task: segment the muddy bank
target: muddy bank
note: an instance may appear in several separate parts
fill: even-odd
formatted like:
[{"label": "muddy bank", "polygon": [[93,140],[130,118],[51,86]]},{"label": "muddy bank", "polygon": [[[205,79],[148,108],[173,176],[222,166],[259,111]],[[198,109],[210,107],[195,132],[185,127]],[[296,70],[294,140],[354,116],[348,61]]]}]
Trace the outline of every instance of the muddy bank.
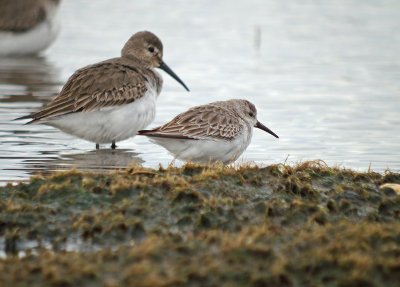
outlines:
[{"label": "muddy bank", "polygon": [[28,184],[0,187],[0,246],[3,252],[0,261],[0,286],[253,286],[394,286],[400,282],[400,195],[392,187],[380,188],[384,183],[400,183],[400,174],[388,172],[381,174],[372,172],[362,173],[327,167],[321,162],[307,162],[294,167],[283,165],[274,165],[262,168],[248,166],[236,167],[188,165],[181,168],[146,169],[138,165],[108,174],[83,173],[76,171],[60,173],[48,177],[36,176]]}]

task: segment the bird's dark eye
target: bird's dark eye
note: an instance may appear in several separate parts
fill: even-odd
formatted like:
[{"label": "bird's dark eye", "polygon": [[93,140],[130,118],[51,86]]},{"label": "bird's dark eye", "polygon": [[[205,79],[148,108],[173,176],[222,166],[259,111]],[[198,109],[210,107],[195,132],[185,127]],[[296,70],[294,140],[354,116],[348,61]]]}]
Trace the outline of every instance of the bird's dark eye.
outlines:
[{"label": "bird's dark eye", "polygon": [[250,111],[249,114],[250,117],[254,117],[254,113]]},{"label": "bird's dark eye", "polygon": [[154,52],[154,48],[153,47],[149,47],[148,50],[149,52],[153,53]]}]

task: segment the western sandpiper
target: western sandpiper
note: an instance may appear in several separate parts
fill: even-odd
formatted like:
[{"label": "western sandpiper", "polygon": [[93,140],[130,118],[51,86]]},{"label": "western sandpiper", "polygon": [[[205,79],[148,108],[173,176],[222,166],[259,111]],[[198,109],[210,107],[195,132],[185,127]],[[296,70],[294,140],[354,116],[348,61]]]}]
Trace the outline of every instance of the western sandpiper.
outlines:
[{"label": "western sandpiper", "polygon": [[247,100],[233,99],[231,100],[214,102],[205,105],[194,107],[185,112],[180,114],[167,124],[150,130],[142,130],[137,133],[149,137],[151,141],[164,147],[178,159],[185,160],[190,160],[194,162],[206,163],[210,161],[221,161],[226,164],[234,161],[243,153],[250,143],[252,136],[252,128],[256,127],[265,131],[278,138],[276,134],[257,120],[257,112],[255,106]]},{"label": "western sandpiper", "polygon": [[65,132],[95,143],[98,150],[100,143],[112,143],[111,147],[115,149],[115,142],[129,138],[136,135],[137,131],[143,129],[154,120],[156,108],[156,100],[162,88],[162,78],[153,68],[159,68],[165,71],[181,84],[188,91],[190,91],[174,72],[162,61],[163,47],[160,39],[150,32],[144,31],[134,34],[123,47],[121,57],[111,59],[79,69],[70,77],[58,96],[38,111],[20,119],[33,118],[28,124],[42,123],[55,127]]},{"label": "western sandpiper", "polygon": [[56,20],[56,14],[58,5],[61,0],[0,0],[0,55],[25,55],[36,54],[47,48],[55,39],[59,30],[59,26]]}]

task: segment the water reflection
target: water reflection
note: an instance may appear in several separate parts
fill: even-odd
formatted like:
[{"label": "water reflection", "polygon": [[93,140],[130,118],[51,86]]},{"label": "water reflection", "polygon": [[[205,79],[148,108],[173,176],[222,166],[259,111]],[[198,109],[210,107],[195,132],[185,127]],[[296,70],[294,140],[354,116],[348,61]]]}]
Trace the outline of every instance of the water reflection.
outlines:
[{"label": "water reflection", "polygon": [[30,102],[45,101],[49,99],[49,97],[56,95],[61,84],[59,80],[58,72],[55,66],[44,57],[10,57],[8,58],[0,58],[0,102]]},{"label": "water reflection", "polygon": [[113,170],[113,169],[124,168],[128,166],[133,162],[140,163],[140,164],[144,162],[140,157],[138,153],[125,149],[102,149],[98,150],[93,150],[86,152],[67,151],[61,152],[53,151],[49,152],[43,151],[39,152],[44,156],[35,158],[29,159],[23,161],[24,169],[33,175],[39,171],[46,174],[59,170],[68,170],[74,167],[82,171],[88,171],[103,172]]}]

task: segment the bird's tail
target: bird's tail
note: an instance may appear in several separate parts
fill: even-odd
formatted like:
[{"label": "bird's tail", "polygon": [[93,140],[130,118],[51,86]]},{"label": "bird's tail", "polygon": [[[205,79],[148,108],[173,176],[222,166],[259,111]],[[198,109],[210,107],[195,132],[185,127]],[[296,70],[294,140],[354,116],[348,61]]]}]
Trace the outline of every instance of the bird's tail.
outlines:
[{"label": "bird's tail", "polygon": [[32,119],[32,120],[24,124],[25,125],[31,124],[36,121],[36,120],[32,118],[32,115],[27,115],[25,116],[19,117],[12,120],[12,121],[23,120],[28,119]]},{"label": "bird's tail", "polygon": [[33,117],[31,115],[28,115],[20,117],[13,119],[13,121],[19,120],[30,119]]},{"label": "bird's tail", "polygon": [[150,132],[152,131],[150,130],[139,130],[137,133],[137,135],[145,135]]}]

